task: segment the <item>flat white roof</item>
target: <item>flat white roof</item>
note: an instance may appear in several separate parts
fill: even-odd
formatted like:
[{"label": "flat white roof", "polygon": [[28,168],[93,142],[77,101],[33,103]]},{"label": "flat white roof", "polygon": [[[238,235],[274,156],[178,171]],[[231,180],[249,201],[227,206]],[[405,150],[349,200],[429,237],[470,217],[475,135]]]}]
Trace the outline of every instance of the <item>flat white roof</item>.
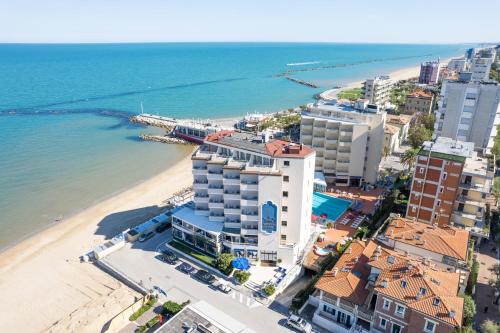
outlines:
[{"label": "flat white roof", "polygon": [[206,302],[201,300],[191,305],[190,306],[193,310],[209,320],[225,332],[238,333],[256,333],[247,327],[247,326]]},{"label": "flat white roof", "polygon": [[202,230],[214,233],[221,233],[223,228],[223,222],[213,221],[209,221],[208,216],[196,215],[194,209],[189,207],[184,207],[173,213],[173,217],[180,219]]}]

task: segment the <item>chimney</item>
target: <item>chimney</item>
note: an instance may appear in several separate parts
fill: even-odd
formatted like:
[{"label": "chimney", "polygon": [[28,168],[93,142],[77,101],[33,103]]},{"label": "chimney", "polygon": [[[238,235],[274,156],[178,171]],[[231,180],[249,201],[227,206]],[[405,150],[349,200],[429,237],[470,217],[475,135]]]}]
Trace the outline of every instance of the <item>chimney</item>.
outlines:
[{"label": "chimney", "polygon": [[334,267],[332,271],[332,275],[335,277],[336,276],[338,272],[338,268],[336,267]]},{"label": "chimney", "polygon": [[452,308],[449,312],[449,316],[450,318],[454,318],[456,314],[455,310],[453,309]]},{"label": "chimney", "polygon": [[352,249],[350,246],[347,250],[348,254],[351,254],[352,253]]},{"label": "chimney", "polygon": [[388,281],[385,279],[384,279],[381,284],[382,288],[387,288],[388,284]]}]

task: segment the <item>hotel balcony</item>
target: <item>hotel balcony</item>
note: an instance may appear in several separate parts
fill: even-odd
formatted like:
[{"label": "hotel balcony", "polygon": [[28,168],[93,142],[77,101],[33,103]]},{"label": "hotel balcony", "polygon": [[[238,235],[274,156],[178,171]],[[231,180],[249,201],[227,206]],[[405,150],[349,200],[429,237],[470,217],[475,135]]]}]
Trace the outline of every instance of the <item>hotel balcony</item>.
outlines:
[{"label": "hotel balcony", "polygon": [[241,216],[241,220],[244,221],[258,221],[258,213],[257,211],[251,212],[246,211],[242,211]]},{"label": "hotel balcony", "polygon": [[469,183],[461,182],[459,185],[460,188],[464,189],[477,191],[483,193],[489,193],[490,191],[490,187],[489,183],[482,184],[478,183]]},{"label": "hotel balcony", "polygon": [[257,225],[253,226],[248,226],[242,225],[241,227],[241,231],[240,231],[242,236],[257,236],[258,234],[258,227]]},{"label": "hotel balcony", "polygon": [[223,180],[223,184],[226,185],[239,185],[240,183],[240,177],[224,177]]},{"label": "hotel balcony", "polygon": [[258,206],[258,197],[254,197],[242,196],[240,202],[241,206]]},{"label": "hotel balcony", "polygon": [[[484,209],[486,205],[485,202],[481,201],[473,200],[475,199],[470,199],[466,196],[462,195],[459,195],[456,200],[459,202],[466,204],[464,205],[469,205],[477,207],[480,207]],[[485,198],[484,200],[486,200]]]},{"label": "hotel balcony", "polygon": [[225,190],[224,195],[225,200],[240,200],[240,192],[232,192],[226,191]]},{"label": "hotel balcony", "polygon": [[250,183],[248,182],[244,183],[242,182],[240,186],[240,189],[243,191],[257,191],[258,189],[258,184],[256,183]]},{"label": "hotel balcony", "polygon": [[196,196],[195,194],[194,201],[196,203],[207,203],[209,202],[209,198],[207,194],[207,196]]},{"label": "hotel balcony", "polygon": [[221,186],[216,186],[210,185],[212,186],[208,187],[208,194],[211,195],[217,194],[222,195],[223,193],[223,187]]},{"label": "hotel balcony", "polygon": [[217,209],[215,208],[223,209],[224,207],[224,201],[222,200],[220,201],[209,201],[208,203],[208,207],[211,209]]},{"label": "hotel balcony", "polygon": [[199,175],[207,175],[207,168],[205,167],[193,167],[192,169],[192,173],[194,176]]},{"label": "hotel balcony", "polygon": [[204,190],[208,189],[208,181],[204,182],[205,181],[196,181],[196,179],[193,183],[193,188],[194,190],[201,189],[199,190],[206,189]]},{"label": "hotel balcony", "polygon": [[227,215],[231,214],[232,215],[240,215],[241,213],[241,207],[239,206],[226,206],[228,205],[224,206],[224,214]]},{"label": "hotel balcony", "polygon": [[224,216],[223,214],[210,213],[209,216],[209,221],[216,222],[223,222],[225,217]]},{"label": "hotel balcony", "polygon": [[223,180],[223,177],[222,172],[208,171],[207,178],[209,180]]}]

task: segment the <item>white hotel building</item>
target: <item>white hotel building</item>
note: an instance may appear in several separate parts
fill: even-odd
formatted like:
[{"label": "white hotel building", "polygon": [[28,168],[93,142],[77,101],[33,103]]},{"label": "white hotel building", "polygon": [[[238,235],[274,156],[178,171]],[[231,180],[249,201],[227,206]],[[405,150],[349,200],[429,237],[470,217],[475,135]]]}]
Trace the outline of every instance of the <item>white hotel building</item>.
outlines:
[{"label": "white hotel building", "polygon": [[284,141],[264,138],[250,134],[233,131],[223,131],[207,135],[202,146],[192,155],[193,171],[194,205],[184,207],[173,214],[173,232],[174,238],[214,256],[221,252],[228,252],[267,264],[274,264],[281,262],[285,265],[293,265],[300,257],[311,235],[311,219],[315,156],[315,152],[310,148]]},{"label": "white hotel building", "polygon": [[369,108],[365,104],[359,105],[355,108],[349,104],[340,104],[333,102],[319,102],[308,105],[306,110],[302,112],[301,121],[301,135],[300,142],[313,148],[316,152],[316,170],[323,173],[327,182],[339,186],[360,186],[364,183],[375,184],[377,180],[382,148],[384,144],[384,129],[386,113],[375,108]]}]

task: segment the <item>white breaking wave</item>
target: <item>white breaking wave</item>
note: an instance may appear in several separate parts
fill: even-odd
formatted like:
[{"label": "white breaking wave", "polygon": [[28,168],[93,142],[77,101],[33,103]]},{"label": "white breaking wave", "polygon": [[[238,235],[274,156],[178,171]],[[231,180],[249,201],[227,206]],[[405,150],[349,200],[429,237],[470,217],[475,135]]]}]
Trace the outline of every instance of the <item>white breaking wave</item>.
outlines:
[{"label": "white breaking wave", "polygon": [[288,63],[287,66],[299,66],[303,65],[318,64],[321,62],[319,61],[313,61],[309,62],[305,62],[293,63]]}]

